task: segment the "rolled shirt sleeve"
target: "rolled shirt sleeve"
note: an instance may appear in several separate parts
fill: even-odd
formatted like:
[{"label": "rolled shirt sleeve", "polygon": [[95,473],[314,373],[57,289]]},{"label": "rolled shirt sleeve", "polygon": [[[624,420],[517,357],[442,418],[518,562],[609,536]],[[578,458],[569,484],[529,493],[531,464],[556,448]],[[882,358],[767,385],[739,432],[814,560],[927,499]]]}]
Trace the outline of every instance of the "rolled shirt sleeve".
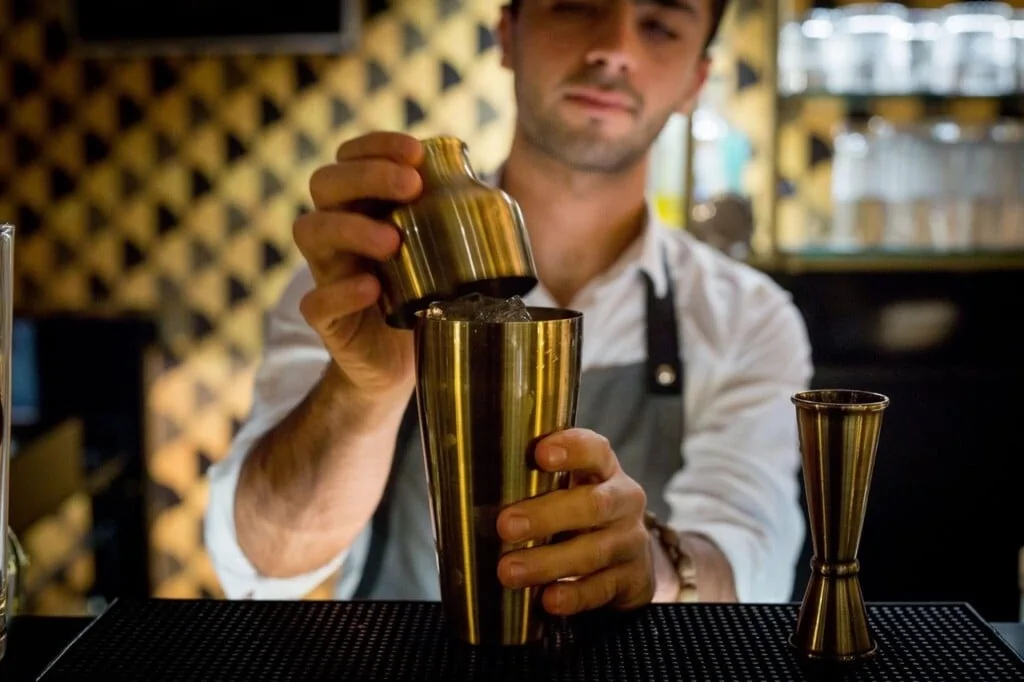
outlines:
[{"label": "rolled shirt sleeve", "polygon": [[204,521],[204,542],[225,595],[230,599],[298,599],[307,595],[346,564],[345,576],[338,588],[340,593],[353,592],[360,573],[357,569],[368,545],[369,529],[364,531],[348,551],[340,553],[325,565],[311,572],[285,579],[261,576],[240,548],[235,528],[234,501],[240,472],[246,457],[261,437],[283,419],[309,392],[319,380],[330,358],[319,338],[302,317],[298,305],[300,299],[313,285],[308,269],[303,267],[293,277],[279,301],[268,316],[263,356],[255,378],[252,407],[248,418],[233,440],[227,456],[208,470],[209,498]]},{"label": "rolled shirt sleeve", "polygon": [[808,387],[812,375],[811,350],[803,320],[787,293],[766,280],[746,293],[730,316],[736,325],[730,335],[713,380],[691,411],[684,443],[685,467],[671,479],[666,488],[666,498],[672,510],[670,524],[678,530],[701,533],[717,544],[731,565],[740,602],[782,602],[791,598],[796,563],[806,534],[804,519],[799,503],[799,449],[792,394]]}]

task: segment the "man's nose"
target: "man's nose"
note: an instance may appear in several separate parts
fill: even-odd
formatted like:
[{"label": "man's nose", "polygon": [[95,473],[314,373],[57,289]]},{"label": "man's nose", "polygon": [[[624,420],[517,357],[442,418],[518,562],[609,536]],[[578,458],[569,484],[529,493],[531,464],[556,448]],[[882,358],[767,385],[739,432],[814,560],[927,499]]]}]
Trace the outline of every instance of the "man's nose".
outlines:
[{"label": "man's nose", "polygon": [[635,13],[631,2],[614,2],[603,20],[598,26],[594,39],[586,58],[588,66],[599,67],[610,74],[621,75],[628,74],[636,69],[636,54],[639,47],[639,38],[637,34]]}]

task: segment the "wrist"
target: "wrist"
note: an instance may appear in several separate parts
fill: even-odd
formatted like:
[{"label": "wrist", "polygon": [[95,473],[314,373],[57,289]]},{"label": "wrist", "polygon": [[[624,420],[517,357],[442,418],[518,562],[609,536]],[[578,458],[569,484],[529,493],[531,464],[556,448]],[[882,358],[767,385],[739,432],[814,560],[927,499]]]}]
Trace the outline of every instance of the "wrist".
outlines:
[{"label": "wrist", "polygon": [[336,362],[331,361],[326,368],[317,389],[321,397],[314,402],[322,406],[340,406],[341,409],[328,408],[331,413],[347,415],[344,431],[347,437],[356,440],[367,437],[374,437],[383,429],[391,429],[400,421],[412,396],[412,387],[403,385],[381,390],[365,390],[353,384]]},{"label": "wrist", "polygon": [[710,602],[738,602],[732,567],[728,559],[716,543],[704,534],[692,532],[683,532],[679,534],[680,542],[686,552],[693,557],[695,563],[701,601]]},{"label": "wrist", "polygon": [[664,548],[657,537],[651,532],[650,540],[655,580],[655,591],[652,599],[652,603],[672,603],[677,601],[681,588],[681,582],[677,570],[668,557]]},{"label": "wrist", "polygon": [[655,591],[654,602],[693,602],[699,600],[696,558],[679,533],[660,521],[648,511],[645,515],[645,523],[651,536],[653,547],[655,582]]}]

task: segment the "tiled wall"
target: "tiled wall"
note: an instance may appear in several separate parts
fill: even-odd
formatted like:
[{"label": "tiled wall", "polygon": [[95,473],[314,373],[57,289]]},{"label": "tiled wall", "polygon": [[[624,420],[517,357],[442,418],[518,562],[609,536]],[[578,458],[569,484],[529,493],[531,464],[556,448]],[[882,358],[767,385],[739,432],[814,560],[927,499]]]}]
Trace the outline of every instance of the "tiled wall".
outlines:
[{"label": "tiled wall", "polygon": [[[200,540],[207,491],[202,473],[226,453],[232,435],[249,410],[251,383],[261,350],[263,313],[275,300],[300,258],[291,241],[291,224],[298,211],[309,203],[307,183],[313,169],[331,159],[340,141],[375,128],[400,129],[421,136],[445,132],[467,139],[478,169],[493,170],[506,154],[514,108],[509,74],[501,69],[491,30],[498,16],[500,0],[397,0],[366,23],[358,51],[342,57],[269,57],[79,58],[61,24],[57,0],[0,0],[0,218],[17,223],[17,304],[27,311],[147,312],[159,320],[166,357],[149,395],[152,439],[147,457],[151,480],[153,580],[157,597],[191,597],[222,594]],[[761,30],[758,1],[746,0],[733,27],[740,50],[720,53],[737,84],[729,116],[759,144],[769,133],[758,110],[768,101],[759,83]],[[765,179],[755,171],[750,184],[756,196]]]},{"label": "tiled wall", "polygon": [[201,517],[207,497],[202,472],[225,453],[234,431],[249,409],[251,381],[261,348],[263,311],[274,301],[300,257],[291,242],[291,224],[299,208],[308,204],[308,178],[315,167],[331,159],[340,141],[374,128],[401,129],[422,136],[448,131],[469,141],[476,165],[485,171],[498,165],[508,145],[512,105],[509,75],[500,68],[490,29],[499,14],[497,0],[458,3],[405,0],[367,21],[358,53],[340,57],[78,58],[69,44],[55,2],[0,2],[0,217],[17,223],[18,305],[27,310],[146,311],[159,319],[168,357],[149,395],[153,432],[148,465],[152,480],[154,581],[156,595],[183,597],[221,593],[201,545]]}]

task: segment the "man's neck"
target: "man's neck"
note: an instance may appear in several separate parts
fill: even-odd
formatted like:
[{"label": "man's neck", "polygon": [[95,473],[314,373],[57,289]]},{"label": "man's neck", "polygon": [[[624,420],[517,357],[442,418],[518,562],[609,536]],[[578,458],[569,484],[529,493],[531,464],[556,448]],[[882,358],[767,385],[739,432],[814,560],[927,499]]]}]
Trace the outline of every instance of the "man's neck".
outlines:
[{"label": "man's neck", "polygon": [[646,175],[645,161],[619,174],[596,174],[577,171],[535,149],[517,135],[503,170],[501,185],[519,204],[523,212],[532,246],[540,280],[559,305],[568,306],[584,286],[612,266],[641,232],[646,215],[644,198]]}]

